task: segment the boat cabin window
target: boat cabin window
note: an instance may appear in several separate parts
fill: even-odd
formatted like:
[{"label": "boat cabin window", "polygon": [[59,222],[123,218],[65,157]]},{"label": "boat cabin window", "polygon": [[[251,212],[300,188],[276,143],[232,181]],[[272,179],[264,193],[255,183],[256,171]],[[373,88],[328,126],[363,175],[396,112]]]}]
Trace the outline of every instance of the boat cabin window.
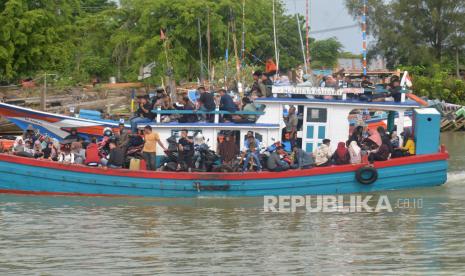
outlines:
[{"label": "boat cabin window", "polygon": [[[202,130],[196,130],[188,129],[188,137],[191,138],[192,138],[199,133],[202,133]],[[176,130],[171,130],[171,136],[173,136],[177,138],[178,140],[181,136],[181,133],[182,129],[174,129]]]},{"label": "boat cabin window", "polygon": [[322,123],[327,122],[327,109],[323,108],[307,108],[307,116],[306,120],[307,122],[318,123]]}]

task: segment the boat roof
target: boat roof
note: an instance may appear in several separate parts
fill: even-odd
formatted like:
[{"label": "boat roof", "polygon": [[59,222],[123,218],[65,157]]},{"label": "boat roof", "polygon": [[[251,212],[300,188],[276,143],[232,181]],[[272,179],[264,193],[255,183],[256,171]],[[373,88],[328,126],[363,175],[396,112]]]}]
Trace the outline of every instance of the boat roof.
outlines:
[{"label": "boat roof", "polygon": [[330,105],[350,105],[355,107],[353,108],[380,108],[393,107],[406,109],[422,107],[419,103],[411,100],[407,100],[404,102],[384,101],[382,102],[369,102],[356,99],[348,99],[344,100],[340,99],[318,99],[300,98],[274,97],[272,98],[258,98],[254,101],[261,103],[272,103],[295,104],[309,104],[314,103]]},{"label": "boat roof", "polygon": [[280,124],[258,123],[234,123],[230,122],[218,123],[203,122],[185,123],[174,122],[164,123],[159,123],[154,122],[150,123],[144,123],[138,124],[138,128],[148,125],[152,127],[161,128],[199,128],[197,127],[208,128],[210,127],[215,128],[232,128],[236,129],[245,128],[245,129],[252,128],[280,128]]}]

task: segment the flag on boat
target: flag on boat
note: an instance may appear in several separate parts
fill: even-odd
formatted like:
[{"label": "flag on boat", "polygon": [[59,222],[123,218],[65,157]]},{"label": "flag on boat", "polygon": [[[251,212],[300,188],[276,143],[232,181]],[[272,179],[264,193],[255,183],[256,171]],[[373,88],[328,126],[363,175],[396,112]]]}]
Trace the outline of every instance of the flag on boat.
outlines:
[{"label": "flag on boat", "polygon": [[405,86],[410,88],[413,85],[410,77],[408,73],[408,71],[404,71],[404,73],[402,77],[401,83],[400,84],[402,87]]}]

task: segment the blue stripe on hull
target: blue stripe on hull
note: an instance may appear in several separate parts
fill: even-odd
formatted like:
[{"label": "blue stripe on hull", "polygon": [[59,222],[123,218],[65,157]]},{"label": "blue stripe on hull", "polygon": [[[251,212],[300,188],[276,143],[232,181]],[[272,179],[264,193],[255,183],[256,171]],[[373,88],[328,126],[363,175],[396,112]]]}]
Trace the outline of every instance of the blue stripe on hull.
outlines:
[{"label": "blue stripe on hull", "polygon": [[[236,180],[232,181],[216,180],[188,180],[154,179],[123,177],[90,174],[43,168],[4,162],[0,162],[0,189],[42,192],[74,193],[131,196],[166,197],[228,196],[294,195],[356,193],[433,186],[441,185],[447,181],[447,161],[436,161],[432,162],[392,167],[378,169],[379,176],[377,181],[370,185],[362,185],[356,181],[354,172],[346,173],[340,173],[302,177],[258,180]],[[196,183],[203,187],[230,187],[227,191],[216,190],[212,191],[197,190]]]}]

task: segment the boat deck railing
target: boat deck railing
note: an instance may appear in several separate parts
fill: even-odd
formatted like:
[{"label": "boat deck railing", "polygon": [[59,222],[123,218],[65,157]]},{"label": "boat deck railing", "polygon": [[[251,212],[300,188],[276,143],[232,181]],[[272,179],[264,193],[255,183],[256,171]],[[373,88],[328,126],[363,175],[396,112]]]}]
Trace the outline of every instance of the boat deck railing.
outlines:
[{"label": "boat deck railing", "polygon": [[219,115],[251,115],[260,116],[265,114],[265,112],[263,111],[240,111],[232,112],[221,110],[219,110],[218,106],[216,109],[212,111],[190,110],[169,110],[155,109],[151,112],[157,114],[156,118],[156,122],[159,123],[161,122],[161,115],[171,115],[175,114],[182,115],[188,115],[192,114],[199,115],[207,115],[209,114],[214,115],[214,123],[218,124],[219,122]]},{"label": "boat deck railing", "polygon": [[[283,86],[272,86],[272,93],[275,98],[279,95],[301,95],[324,96],[341,96],[342,100],[346,100],[348,94],[353,94],[357,95],[364,94],[370,94],[389,93],[389,90],[383,87],[365,88],[345,87],[347,88],[322,87],[291,85],[287,85]],[[403,88],[400,92],[404,94],[409,91]],[[406,100],[404,96],[402,101]]]}]

